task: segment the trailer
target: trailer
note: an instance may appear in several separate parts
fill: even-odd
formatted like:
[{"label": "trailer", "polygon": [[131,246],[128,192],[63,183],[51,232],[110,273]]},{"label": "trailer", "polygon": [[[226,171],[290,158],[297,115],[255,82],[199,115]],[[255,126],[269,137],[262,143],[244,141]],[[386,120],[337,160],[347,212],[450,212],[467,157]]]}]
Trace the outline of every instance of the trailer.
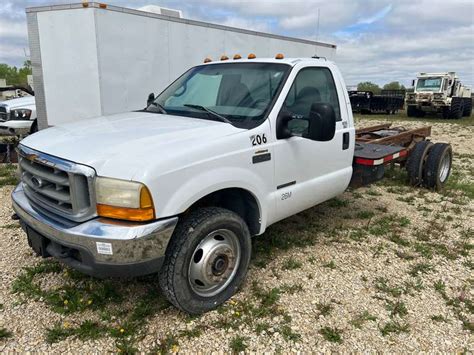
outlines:
[{"label": "trailer", "polygon": [[403,109],[404,101],[404,94],[398,92],[398,90],[392,90],[385,92],[383,90],[381,95],[374,95],[374,93],[370,91],[349,91],[349,96],[353,112],[360,113],[378,113],[395,114],[399,110]]},{"label": "trailer", "polygon": [[62,123],[104,115],[141,109],[145,106],[149,93],[159,93],[174,79],[190,68],[202,63],[205,58],[218,59],[224,55],[232,59],[237,54],[245,59],[251,53],[258,57],[272,57],[277,53],[282,53],[287,57],[311,57],[315,55],[331,60],[335,57],[336,45],[236,28],[171,16],[149,12],[92,2],[50,6],[26,8],[29,42],[35,89],[39,129]]},{"label": "trailer", "polygon": [[396,165],[407,170],[409,183],[414,186],[423,186],[438,190],[442,189],[447,181],[451,171],[452,161],[452,147],[446,143],[433,143],[427,139],[431,134],[431,126],[424,126],[413,129],[407,129],[403,127],[392,127],[391,123],[356,129],[356,143],[353,164],[353,174],[350,185],[355,188],[371,184],[384,178],[386,165]]}]

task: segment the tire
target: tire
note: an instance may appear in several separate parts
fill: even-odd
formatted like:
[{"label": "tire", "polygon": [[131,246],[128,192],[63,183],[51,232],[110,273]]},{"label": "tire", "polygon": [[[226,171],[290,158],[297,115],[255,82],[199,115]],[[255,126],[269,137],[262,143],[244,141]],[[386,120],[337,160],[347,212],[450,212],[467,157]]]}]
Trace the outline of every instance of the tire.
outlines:
[{"label": "tire", "polygon": [[462,98],[457,97],[453,97],[455,98],[452,98],[450,111],[449,118],[454,119],[458,119],[462,118],[463,112],[463,102]]},{"label": "tire", "polygon": [[449,119],[450,117],[450,107],[446,106],[445,105],[442,109],[442,115],[443,119]]},{"label": "tire", "polygon": [[442,189],[446,183],[449,177],[452,165],[452,149],[450,145],[445,143],[435,143],[430,151],[424,167],[423,181],[426,187],[437,190]]},{"label": "tire", "polygon": [[38,132],[38,126],[36,118],[33,122],[33,124],[31,125],[29,134],[31,135],[32,134]]},{"label": "tire", "polygon": [[472,114],[472,99],[470,98],[465,98],[464,101],[463,117],[470,117]]},{"label": "tire", "polygon": [[410,117],[417,117],[417,113],[418,111],[416,107],[417,106],[409,105],[407,108],[407,116]]},{"label": "tire", "polygon": [[[174,232],[167,249],[164,262],[159,274],[159,283],[164,295],[175,307],[189,314],[200,314],[216,308],[227,300],[235,293],[242,283],[246,275],[251,255],[251,237],[247,226],[240,216],[228,210],[221,208],[210,207],[198,209],[192,212],[179,223]],[[232,268],[232,263],[237,266]]]},{"label": "tire", "polygon": [[420,141],[415,145],[410,154],[407,160],[406,167],[407,173],[408,171],[409,183],[413,186],[420,186],[423,182],[423,170],[426,160],[431,149],[433,145],[433,143],[429,141]]}]

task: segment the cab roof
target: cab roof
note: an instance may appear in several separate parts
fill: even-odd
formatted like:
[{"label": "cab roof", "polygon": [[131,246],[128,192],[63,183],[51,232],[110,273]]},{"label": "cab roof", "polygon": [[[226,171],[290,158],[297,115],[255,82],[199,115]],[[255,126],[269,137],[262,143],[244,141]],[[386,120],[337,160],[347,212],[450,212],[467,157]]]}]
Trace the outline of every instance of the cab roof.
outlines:
[{"label": "cab roof", "polygon": [[251,59],[234,59],[230,58],[226,60],[217,59],[203,64],[204,65],[226,64],[231,63],[281,63],[289,65],[294,66],[300,63],[312,63],[310,64],[319,63],[330,63],[332,62],[323,57],[317,58],[306,57],[294,58],[285,58],[281,59],[269,58],[257,58]]}]

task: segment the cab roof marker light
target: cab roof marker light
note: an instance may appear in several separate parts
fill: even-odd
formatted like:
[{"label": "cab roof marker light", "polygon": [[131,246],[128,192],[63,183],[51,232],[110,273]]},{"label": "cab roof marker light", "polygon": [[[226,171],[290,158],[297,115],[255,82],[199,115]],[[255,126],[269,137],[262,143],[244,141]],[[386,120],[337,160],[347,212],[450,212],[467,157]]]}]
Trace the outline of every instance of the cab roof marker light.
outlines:
[{"label": "cab roof marker light", "polygon": [[253,53],[251,53],[248,55],[248,59],[255,59],[256,57],[257,56]]},{"label": "cab roof marker light", "polygon": [[212,59],[208,57],[207,56],[204,60],[204,63],[207,63],[212,62]]},{"label": "cab roof marker light", "polygon": [[224,55],[222,56],[221,56],[220,60],[223,61],[227,60],[230,58],[228,56]]},{"label": "cab roof marker light", "polygon": [[276,53],[275,59],[284,59],[284,55],[280,53],[278,53],[277,55]]},{"label": "cab roof marker light", "polygon": [[238,60],[242,58],[240,54],[235,54],[233,58],[234,60]]},{"label": "cab roof marker light", "polygon": [[87,1],[83,1],[82,4],[83,7],[85,8],[89,7],[89,3]]},{"label": "cab roof marker light", "polygon": [[99,8],[104,9],[106,9],[107,8],[107,4],[101,3],[99,3]]}]

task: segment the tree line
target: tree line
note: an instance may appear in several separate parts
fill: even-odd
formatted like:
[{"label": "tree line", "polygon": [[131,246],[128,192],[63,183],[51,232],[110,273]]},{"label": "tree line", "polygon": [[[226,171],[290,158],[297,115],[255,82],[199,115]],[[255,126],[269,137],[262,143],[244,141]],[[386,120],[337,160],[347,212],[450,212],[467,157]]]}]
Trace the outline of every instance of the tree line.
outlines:
[{"label": "tree line", "polygon": [[399,82],[395,81],[385,84],[382,88],[378,85],[369,81],[365,82],[362,82],[357,85],[357,90],[360,91],[371,91],[375,94],[380,94],[382,89],[385,90],[406,90],[406,87]]},{"label": "tree line", "polygon": [[27,75],[32,74],[31,64],[32,63],[28,60],[24,62],[23,67],[19,68],[15,66],[9,66],[8,64],[2,63],[0,65],[0,79],[6,79],[7,85],[19,85],[26,86],[28,82],[27,81]]}]

